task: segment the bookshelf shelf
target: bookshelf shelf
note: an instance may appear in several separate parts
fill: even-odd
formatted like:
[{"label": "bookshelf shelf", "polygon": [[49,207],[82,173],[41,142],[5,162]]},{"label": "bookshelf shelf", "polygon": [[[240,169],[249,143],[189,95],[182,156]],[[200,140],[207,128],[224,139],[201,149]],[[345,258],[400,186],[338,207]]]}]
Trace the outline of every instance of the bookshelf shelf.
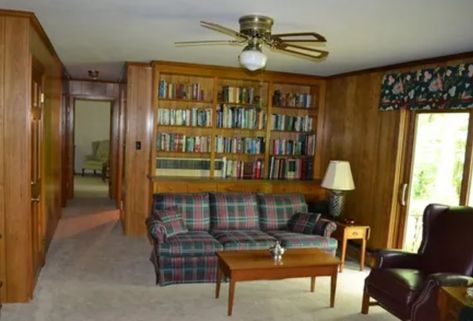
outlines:
[{"label": "bookshelf shelf", "polygon": [[209,100],[201,100],[187,99],[169,98],[159,98],[160,101],[165,102],[172,102],[190,104],[188,103],[197,104],[209,104],[207,105],[213,104],[213,101]]},{"label": "bookshelf shelf", "polygon": [[[155,139],[150,172],[155,181],[162,178],[172,182],[172,177],[182,178],[185,172],[188,178],[196,176],[196,180],[215,179],[224,182],[231,182],[232,189],[238,189],[238,182],[248,182],[254,180],[263,183],[262,190],[273,190],[263,185],[286,181],[293,185],[296,180],[305,181],[321,178],[320,161],[318,149],[320,145],[317,129],[320,125],[324,110],[324,82],[314,77],[266,71],[262,73],[249,73],[243,69],[177,64],[162,62],[153,62],[153,71],[155,88],[153,102],[155,111],[154,134]],[[200,146],[203,141],[207,152],[194,152],[194,146]],[[184,168],[180,174],[178,167],[188,165],[193,169]],[[282,129],[305,129],[303,130],[280,130]],[[168,167],[159,169],[160,164]],[[177,168],[168,168],[173,166],[173,161]],[[178,175],[172,176],[174,170]],[[297,153],[286,152],[295,150]]]}]

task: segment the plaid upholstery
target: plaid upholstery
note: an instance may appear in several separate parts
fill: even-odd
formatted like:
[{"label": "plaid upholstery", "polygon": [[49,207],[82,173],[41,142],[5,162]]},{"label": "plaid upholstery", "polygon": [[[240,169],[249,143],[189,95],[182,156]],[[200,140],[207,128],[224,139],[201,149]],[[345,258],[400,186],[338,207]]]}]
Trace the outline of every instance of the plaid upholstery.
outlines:
[{"label": "plaid upholstery", "polygon": [[292,231],[292,232],[308,234],[312,234],[315,228],[317,222],[322,214],[316,213],[295,213],[291,218],[288,223],[288,230]]},{"label": "plaid upholstery", "polygon": [[320,235],[326,237],[330,237],[332,233],[336,230],[337,226],[336,223],[328,219],[322,218],[320,218],[317,222],[314,231],[313,235],[314,234]]},{"label": "plaid upholstery", "polygon": [[193,231],[186,233],[180,234],[170,237],[168,237],[166,242],[159,244],[158,255],[163,256],[181,257],[188,256],[208,256],[215,255],[215,251],[223,250],[223,246],[207,232],[203,231]]},{"label": "plaid upholstery", "polygon": [[158,243],[162,243],[166,241],[166,229],[163,223],[155,216],[151,216],[147,218],[146,223],[148,231],[149,234],[154,241]]},{"label": "plaid upholstery", "polygon": [[307,213],[307,205],[302,194],[297,193],[297,194],[257,194],[260,219],[260,225],[262,230],[283,230],[287,228],[288,221],[294,214],[299,212],[303,213]]},{"label": "plaid upholstery", "polygon": [[158,262],[157,278],[160,285],[166,285],[178,283],[204,283],[215,282],[218,263],[216,255],[210,256],[190,256],[174,257],[160,256]]},{"label": "plaid upholstery", "polygon": [[166,238],[168,238],[181,233],[187,233],[188,231],[184,223],[181,215],[176,207],[160,210],[155,210],[154,215],[156,216],[161,220],[164,226],[165,230]]},{"label": "plaid upholstery", "polygon": [[176,206],[181,214],[186,226],[189,231],[208,231],[210,226],[210,216],[208,194],[206,193],[159,193],[153,195],[153,212],[157,210],[169,208]]},{"label": "plaid upholstery", "polygon": [[245,193],[210,193],[209,197],[210,201],[211,221],[211,225],[212,229],[227,230],[240,230],[259,229],[259,219],[257,202],[255,194]]},{"label": "plaid upholstery", "polygon": [[335,256],[337,248],[337,240],[333,238],[325,237],[318,235],[313,235],[297,233],[286,231],[276,230],[266,232],[278,239],[283,247],[290,248],[305,248],[309,247],[313,248],[317,248],[327,253]]},{"label": "plaid upholstery", "polygon": [[255,249],[267,249],[275,243],[276,239],[269,235],[259,230],[215,230],[210,233],[222,244],[223,244],[224,250]]}]

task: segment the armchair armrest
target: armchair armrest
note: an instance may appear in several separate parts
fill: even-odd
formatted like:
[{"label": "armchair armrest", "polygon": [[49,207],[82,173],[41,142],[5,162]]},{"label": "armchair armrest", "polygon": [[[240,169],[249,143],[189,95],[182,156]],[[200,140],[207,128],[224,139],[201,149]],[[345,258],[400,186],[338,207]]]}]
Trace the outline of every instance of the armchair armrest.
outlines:
[{"label": "armchair armrest", "polygon": [[428,276],[428,282],[434,282],[438,286],[463,286],[467,287],[473,285],[473,277],[470,277],[465,275],[461,275],[450,273],[435,273]]},{"label": "armchair armrest", "polygon": [[151,237],[155,244],[158,244],[166,242],[166,229],[163,223],[157,218],[153,216],[151,216],[147,218],[146,223],[148,231],[149,236]]},{"label": "armchair armrest", "polygon": [[330,237],[333,232],[337,229],[337,227],[336,223],[328,219],[320,217],[315,226],[314,230],[314,234],[321,235],[325,237]]},{"label": "armchair armrest", "polygon": [[400,250],[379,250],[376,254],[376,263],[374,268],[409,268],[418,269],[420,266],[420,254],[414,253],[404,252]]},{"label": "armchair armrest", "polygon": [[436,303],[438,295],[438,291],[441,286],[469,286],[473,285],[473,277],[472,277],[450,273],[436,273],[428,276],[425,286],[420,295],[413,304],[411,312],[411,320],[438,320],[439,311]]}]

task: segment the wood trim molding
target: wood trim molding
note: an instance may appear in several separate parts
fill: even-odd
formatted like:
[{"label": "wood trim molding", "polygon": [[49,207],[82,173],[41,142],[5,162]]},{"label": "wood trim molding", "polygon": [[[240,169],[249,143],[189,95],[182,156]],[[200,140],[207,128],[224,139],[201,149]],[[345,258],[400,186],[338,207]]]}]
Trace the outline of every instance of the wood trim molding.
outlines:
[{"label": "wood trim molding", "polygon": [[460,53],[449,55],[428,58],[417,60],[408,61],[396,64],[387,65],[371,68],[353,71],[344,73],[336,74],[329,76],[325,77],[326,80],[337,78],[352,76],[369,73],[378,72],[384,72],[392,70],[413,68],[417,68],[423,65],[442,63],[453,60],[469,59],[470,57],[473,61],[473,50],[468,52]]}]

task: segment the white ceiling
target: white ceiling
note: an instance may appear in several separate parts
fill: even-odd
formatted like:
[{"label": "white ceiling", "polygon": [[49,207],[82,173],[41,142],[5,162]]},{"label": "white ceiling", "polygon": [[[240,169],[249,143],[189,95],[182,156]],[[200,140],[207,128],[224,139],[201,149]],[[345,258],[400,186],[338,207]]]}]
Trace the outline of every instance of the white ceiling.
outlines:
[{"label": "white ceiling", "polygon": [[167,60],[221,65],[238,67],[237,57],[242,47],[228,46],[209,46],[175,47],[174,41],[210,39],[228,39],[227,37],[199,26],[199,20],[211,21],[238,30],[238,18],[245,14],[264,14],[274,18],[273,33],[305,31],[315,31],[325,36],[328,41],[325,49],[331,52],[326,61],[316,62],[266,50],[268,57],[267,69],[272,70],[321,75],[329,75],[414,60],[473,51],[473,0],[275,0],[270,1],[240,0],[235,1],[217,0],[28,0],[0,0],[0,8],[31,11],[36,14],[68,71],[75,78],[87,78],[87,69],[99,69],[101,80],[119,80],[124,61]]}]

